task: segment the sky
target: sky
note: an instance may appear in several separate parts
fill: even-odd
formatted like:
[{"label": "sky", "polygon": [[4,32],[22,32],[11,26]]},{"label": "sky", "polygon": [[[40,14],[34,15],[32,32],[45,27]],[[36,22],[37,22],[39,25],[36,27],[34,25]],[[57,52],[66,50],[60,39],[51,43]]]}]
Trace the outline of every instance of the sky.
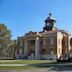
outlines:
[{"label": "sky", "polygon": [[30,31],[34,31],[32,32],[38,31],[36,32],[42,31],[45,24],[44,21],[48,16],[49,13],[52,13],[52,18],[53,16],[56,20],[56,27],[60,29],[65,29],[63,30],[70,32],[68,33],[72,34],[72,0],[0,0],[0,23],[5,24],[8,28],[9,29],[11,30],[12,38],[12,39],[16,39],[18,37],[16,36],[21,36],[26,35],[24,34]]}]

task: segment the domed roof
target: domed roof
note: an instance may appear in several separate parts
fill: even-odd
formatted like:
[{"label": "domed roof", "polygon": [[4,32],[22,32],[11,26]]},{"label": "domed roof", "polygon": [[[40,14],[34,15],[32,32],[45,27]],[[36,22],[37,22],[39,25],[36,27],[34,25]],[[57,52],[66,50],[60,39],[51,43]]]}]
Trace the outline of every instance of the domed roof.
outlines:
[{"label": "domed roof", "polygon": [[55,18],[51,16],[53,15],[50,13],[49,12],[49,17],[47,17],[47,20],[46,18],[45,22],[52,21],[56,22]]}]

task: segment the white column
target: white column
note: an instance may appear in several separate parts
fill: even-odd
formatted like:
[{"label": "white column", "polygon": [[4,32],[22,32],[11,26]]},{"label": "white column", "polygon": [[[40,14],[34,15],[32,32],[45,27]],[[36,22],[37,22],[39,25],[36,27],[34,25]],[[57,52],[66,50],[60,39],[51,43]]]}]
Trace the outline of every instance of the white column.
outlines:
[{"label": "white column", "polygon": [[71,49],[70,42],[71,36],[68,36],[68,46],[69,54]]},{"label": "white column", "polygon": [[39,37],[36,37],[35,48],[35,59],[40,59],[39,47]]},{"label": "white column", "polygon": [[28,44],[27,40],[25,40],[24,51],[24,56],[28,56]]}]

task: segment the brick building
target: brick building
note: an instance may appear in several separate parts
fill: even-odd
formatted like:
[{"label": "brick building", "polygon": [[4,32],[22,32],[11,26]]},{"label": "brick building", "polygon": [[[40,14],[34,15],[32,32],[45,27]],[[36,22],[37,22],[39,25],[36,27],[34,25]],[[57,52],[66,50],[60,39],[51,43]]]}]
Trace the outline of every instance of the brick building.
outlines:
[{"label": "brick building", "polygon": [[27,33],[23,36],[22,37],[18,37],[17,40],[16,45],[17,43],[15,54],[15,58],[18,59],[33,59],[31,60],[40,59],[51,59],[55,60],[60,57],[63,56],[67,55],[71,55],[72,51],[71,49],[72,43],[72,36],[67,32],[66,31],[57,29],[54,25],[56,24],[56,19],[55,21],[52,17],[51,19],[51,14],[50,12],[49,16],[45,21],[45,27],[43,27],[43,31],[39,32],[33,32],[31,31]]}]

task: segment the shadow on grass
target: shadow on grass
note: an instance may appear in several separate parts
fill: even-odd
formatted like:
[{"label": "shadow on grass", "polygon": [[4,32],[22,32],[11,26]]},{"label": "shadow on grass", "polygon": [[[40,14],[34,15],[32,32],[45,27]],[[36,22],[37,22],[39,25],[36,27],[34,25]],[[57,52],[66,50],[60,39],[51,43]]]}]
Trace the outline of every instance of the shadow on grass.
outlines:
[{"label": "shadow on grass", "polygon": [[60,63],[54,62],[50,63],[46,63],[34,64],[30,64],[27,66],[31,66],[41,68],[48,68],[48,70],[59,71],[72,71],[72,63],[67,62],[69,63],[64,62],[62,63],[58,62]]}]

